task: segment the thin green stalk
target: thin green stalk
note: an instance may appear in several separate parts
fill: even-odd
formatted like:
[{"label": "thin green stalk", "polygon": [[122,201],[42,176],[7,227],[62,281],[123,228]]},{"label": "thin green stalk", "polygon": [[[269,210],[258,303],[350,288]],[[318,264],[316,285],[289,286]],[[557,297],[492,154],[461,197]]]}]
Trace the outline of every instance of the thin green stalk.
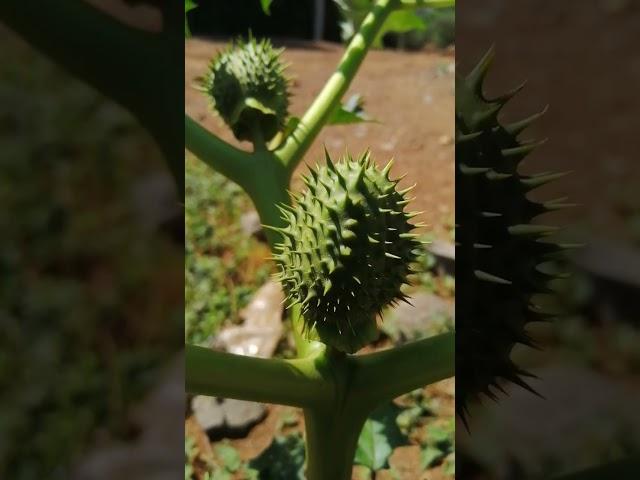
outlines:
[{"label": "thin green stalk", "polygon": [[398,0],[377,0],[371,11],[365,18],[356,34],[350,42],[337,68],[291,134],[287,138],[283,144],[275,153],[283,162],[289,171],[293,171],[301,160],[325,124],[347,90],[378,33],[388,16],[398,5]]},{"label": "thin green stalk", "polygon": [[449,332],[386,350],[365,355],[351,357],[354,364],[354,376],[351,385],[353,395],[375,406],[418,388],[455,376],[455,332]]},{"label": "thin green stalk", "polygon": [[325,380],[327,374],[320,370],[316,357],[294,360],[265,359],[214,351],[207,348],[186,344],[185,381],[187,393],[223,397],[258,402],[278,404],[304,408],[314,407],[333,398],[333,389],[331,383]]},{"label": "thin green stalk", "polygon": [[354,373],[352,357],[328,347],[315,358],[318,371],[326,381],[332,384],[334,393],[332,397],[317,405],[304,409],[307,457],[306,462],[306,476],[308,480],[350,480],[352,467],[359,436],[363,426],[370,412],[364,403],[351,395],[351,384]]},{"label": "thin green stalk", "polygon": [[442,8],[455,7],[455,0],[400,0],[400,7],[408,9],[423,8]]}]

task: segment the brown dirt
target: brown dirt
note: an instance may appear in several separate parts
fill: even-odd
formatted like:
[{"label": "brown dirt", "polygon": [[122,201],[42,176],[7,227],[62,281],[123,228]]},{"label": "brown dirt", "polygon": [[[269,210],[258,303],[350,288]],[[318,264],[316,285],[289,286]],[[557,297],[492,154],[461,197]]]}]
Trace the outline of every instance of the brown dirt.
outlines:
[{"label": "brown dirt", "polygon": [[[453,55],[449,53],[423,51],[416,53],[388,51],[373,51],[368,55],[345,98],[355,93],[364,95],[366,112],[383,123],[328,127],[323,130],[305,158],[308,163],[322,162],[324,145],[332,156],[339,156],[347,149],[355,155],[370,147],[374,159],[380,164],[385,164],[391,156],[395,158],[395,171],[397,175],[409,173],[401,184],[408,186],[416,182],[414,209],[426,212],[421,220],[431,225],[436,236],[448,239],[447,232],[453,221],[454,209],[454,187],[453,104],[454,98]],[[297,43],[285,51],[283,59],[291,64],[288,73],[294,78],[291,114],[301,116],[332,72],[342,53],[342,46],[325,43]],[[221,120],[210,111],[206,97],[193,87],[196,78],[204,73],[211,58],[225,44],[192,38],[185,46],[186,112],[219,136],[233,144],[239,145]],[[239,147],[250,150],[250,144],[244,143]],[[303,164],[299,170],[303,172],[306,168]]]},{"label": "brown dirt", "polygon": [[636,54],[640,40],[640,2],[583,1],[541,2],[535,0],[485,1],[467,2],[459,6],[456,27],[456,59],[460,73],[466,73],[493,43],[496,48],[496,57],[488,81],[489,93],[501,93],[527,79],[527,86],[505,113],[506,117],[521,118],[549,104],[549,112],[532,129],[532,138],[550,138],[547,144],[531,156],[529,171],[570,170],[573,174],[546,187],[541,193],[544,199],[568,195],[570,200],[584,206],[562,216],[562,220],[581,222],[593,232],[625,238],[625,228],[615,207],[616,197],[626,190],[637,200],[640,187],[640,169],[637,164],[640,145],[637,124],[637,113],[640,109],[640,96],[635,93],[640,80],[640,57]]},{"label": "brown dirt", "polygon": [[[301,410],[278,405],[267,405],[267,416],[261,423],[255,426],[247,437],[228,441],[238,452],[243,461],[248,461],[258,456],[269,446],[276,435],[294,433],[295,431],[304,432],[304,421]],[[398,480],[438,480],[451,478],[442,472],[443,466],[439,465],[425,471],[421,470],[420,447],[415,444],[397,448],[389,459],[390,464],[400,476]],[[454,395],[455,383],[454,379],[447,379],[424,388],[425,393],[438,405],[438,415],[444,418],[451,417],[454,413],[455,408]],[[185,433],[194,439],[199,453],[199,457],[195,464],[197,470],[200,475],[205,471],[207,460],[213,458],[213,451],[210,443],[205,433],[193,417],[187,417],[185,424]],[[294,411],[297,419],[297,425],[289,427],[281,427],[282,417]],[[376,472],[381,480],[390,480],[395,478],[391,470],[386,469]],[[358,466],[354,470],[352,480],[360,480]]]}]

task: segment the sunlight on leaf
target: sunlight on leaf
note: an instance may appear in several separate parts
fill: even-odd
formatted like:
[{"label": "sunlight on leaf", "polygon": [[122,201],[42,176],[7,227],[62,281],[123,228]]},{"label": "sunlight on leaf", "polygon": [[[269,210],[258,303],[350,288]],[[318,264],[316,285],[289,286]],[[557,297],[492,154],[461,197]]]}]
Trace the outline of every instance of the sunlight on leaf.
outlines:
[{"label": "sunlight on leaf", "polygon": [[260,0],[262,8],[265,14],[270,15],[270,7],[273,1],[274,0]]},{"label": "sunlight on leaf", "polygon": [[191,35],[186,14],[190,11],[196,8],[197,6],[194,0],[185,0],[185,37],[190,37]]},{"label": "sunlight on leaf", "polygon": [[348,101],[338,107],[329,119],[326,125],[337,125],[352,124],[366,122],[380,123],[378,121],[368,116],[364,111],[364,102],[362,96],[358,94],[355,94],[350,97]]},{"label": "sunlight on leaf", "polygon": [[427,26],[425,20],[412,10],[400,10],[392,13],[388,18],[380,30],[374,42],[374,47],[379,48],[383,47],[382,40],[386,33],[404,33],[415,30],[420,31],[426,30]]},{"label": "sunlight on leaf", "polygon": [[296,434],[285,436],[276,436],[273,440],[269,447],[249,463],[250,467],[260,472],[260,478],[269,479],[279,479],[304,480],[304,466],[305,452],[304,441],[301,435]]},{"label": "sunlight on leaf", "polygon": [[388,466],[388,460],[394,448],[398,446],[407,444],[407,438],[401,433],[396,424],[396,419],[401,409],[392,403],[375,411],[365,424],[359,439],[355,457],[355,463],[361,465],[365,466],[372,470],[378,470]]}]

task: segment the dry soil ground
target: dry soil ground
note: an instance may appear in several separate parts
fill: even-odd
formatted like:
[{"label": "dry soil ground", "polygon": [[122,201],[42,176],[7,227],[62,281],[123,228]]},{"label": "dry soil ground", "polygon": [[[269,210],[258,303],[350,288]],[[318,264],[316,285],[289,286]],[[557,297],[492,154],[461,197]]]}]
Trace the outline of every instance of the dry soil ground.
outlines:
[{"label": "dry soil ground", "polygon": [[[410,53],[391,51],[373,51],[366,58],[345,99],[355,92],[364,96],[366,113],[382,122],[328,127],[323,130],[305,158],[308,163],[322,162],[324,145],[332,156],[339,156],[347,150],[355,155],[370,147],[374,159],[380,164],[385,164],[392,156],[395,160],[395,175],[408,174],[402,184],[407,186],[416,182],[414,209],[425,211],[423,221],[431,225],[436,235],[443,237],[454,218],[454,147],[453,143],[454,55],[443,52],[426,52]],[[288,73],[294,78],[291,114],[300,116],[318,93],[334,69],[342,53],[342,46],[325,43],[297,43],[287,48],[283,56],[285,61],[291,63]],[[227,141],[237,144],[231,133],[217,116],[211,112],[207,98],[193,87],[197,77],[205,73],[210,59],[225,43],[194,39],[185,42],[186,112]],[[240,147],[250,149],[250,144],[246,143]],[[307,168],[301,165],[301,173]]]}]

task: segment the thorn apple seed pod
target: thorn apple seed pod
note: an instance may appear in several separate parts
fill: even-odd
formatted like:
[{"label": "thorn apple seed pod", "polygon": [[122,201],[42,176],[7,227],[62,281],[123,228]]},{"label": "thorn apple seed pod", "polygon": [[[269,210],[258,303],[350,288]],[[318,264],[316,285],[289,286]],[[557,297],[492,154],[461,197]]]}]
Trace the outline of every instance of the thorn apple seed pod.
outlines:
[{"label": "thorn apple seed pod", "polygon": [[274,49],[269,40],[265,39],[257,41],[252,37],[246,42],[240,39],[216,56],[211,63],[203,87],[210,98],[214,109],[231,129],[238,140],[254,141],[257,132],[265,142],[270,140],[283,129],[288,115],[289,96],[288,89],[288,80],[284,74],[285,67],[280,60],[281,50]]},{"label": "thorn apple seed pod", "polygon": [[533,346],[525,328],[527,323],[547,319],[553,315],[532,307],[534,296],[554,294],[549,284],[557,277],[553,272],[540,270],[540,265],[558,256],[562,248],[547,237],[558,229],[533,223],[535,217],[562,205],[553,202],[537,203],[527,198],[527,192],[557,178],[560,174],[521,175],[518,170],[519,164],[541,142],[522,142],[516,137],[545,111],[518,122],[502,125],[498,119],[498,113],[519,88],[491,101],[483,95],[483,83],[493,57],[491,49],[468,76],[456,78],[456,197],[457,287],[456,338],[456,406],[458,414],[465,423],[469,401],[483,394],[495,400],[494,388],[502,390],[499,381],[509,381],[533,392],[522,376],[532,376],[514,364],[509,355],[516,343]]},{"label": "thorn apple seed pod", "polygon": [[378,337],[376,317],[386,305],[407,299],[400,289],[407,280],[411,263],[415,261],[420,243],[411,231],[415,228],[408,221],[412,214],[404,211],[406,190],[403,194],[397,190],[398,180],[389,179],[390,164],[381,171],[370,159],[368,152],[356,160],[349,156],[334,165],[327,153],[326,165],[313,170],[304,179],[308,189],[297,198],[295,206],[281,209],[288,225],[280,230],[284,241],[278,245],[276,256],[281,269],[279,277],[292,304],[301,304],[306,332],[314,329],[322,342],[342,352],[353,353]]}]

